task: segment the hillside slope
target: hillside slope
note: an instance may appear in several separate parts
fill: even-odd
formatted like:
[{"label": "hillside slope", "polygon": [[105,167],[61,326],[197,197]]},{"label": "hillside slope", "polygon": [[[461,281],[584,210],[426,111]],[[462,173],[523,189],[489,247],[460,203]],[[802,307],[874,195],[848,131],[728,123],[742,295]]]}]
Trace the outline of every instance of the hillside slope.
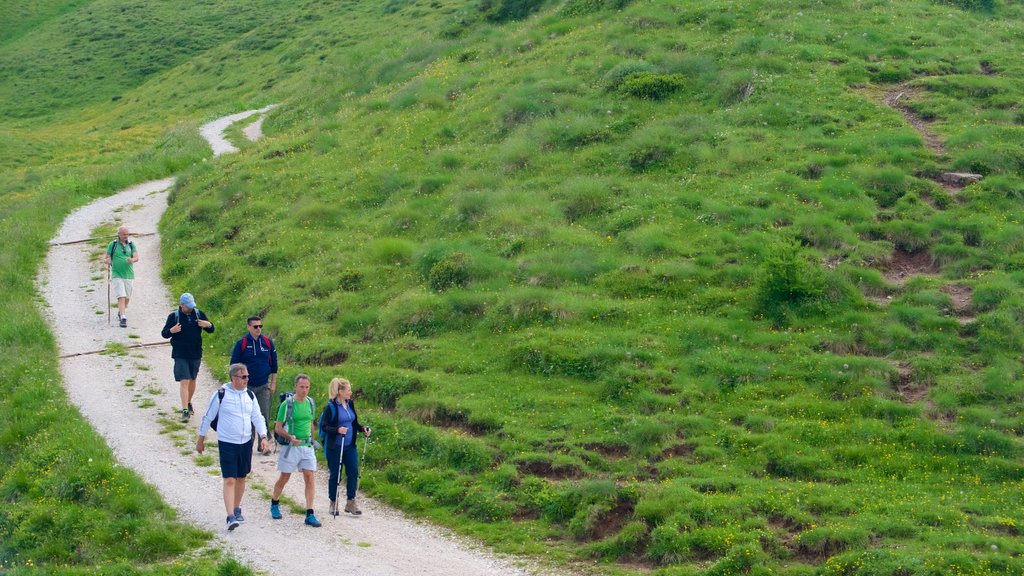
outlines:
[{"label": "hillside slope", "polygon": [[[1015,3],[955,2],[677,2],[616,0],[291,3],[283,17],[257,25],[125,93],[115,113],[151,122],[165,105],[173,116],[218,109],[236,97],[253,106],[283,101],[266,126],[270,138],[230,159],[194,167],[176,190],[164,226],[166,279],[201,295],[207,309],[226,319],[262,312],[287,359],[287,372],[308,371],[318,383],[345,374],[365,396],[381,444],[367,459],[366,487],[380,496],[510,550],[606,560],[611,571],[657,568],[670,573],[882,574],[1020,573],[1021,448],[1022,244],[1021,7]],[[225,351],[234,334],[222,333],[213,348]]]}]

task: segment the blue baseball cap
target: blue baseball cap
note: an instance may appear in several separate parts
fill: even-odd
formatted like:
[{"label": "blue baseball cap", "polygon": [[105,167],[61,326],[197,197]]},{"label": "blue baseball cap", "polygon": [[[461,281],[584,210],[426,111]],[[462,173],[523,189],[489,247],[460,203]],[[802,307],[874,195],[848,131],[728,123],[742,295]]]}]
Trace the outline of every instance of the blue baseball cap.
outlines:
[{"label": "blue baseball cap", "polygon": [[196,303],[194,298],[191,293],[183,293],[179,300],[180,304],[192,309],[196,308]]}]

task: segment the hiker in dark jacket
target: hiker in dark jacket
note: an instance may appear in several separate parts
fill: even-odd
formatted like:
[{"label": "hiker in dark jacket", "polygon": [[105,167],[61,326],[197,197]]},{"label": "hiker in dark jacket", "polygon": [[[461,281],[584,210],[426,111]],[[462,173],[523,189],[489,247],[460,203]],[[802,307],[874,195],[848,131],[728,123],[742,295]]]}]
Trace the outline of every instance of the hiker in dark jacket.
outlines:
[{"label": "hiker in dark jacket", "polygon": [[321,426],[325,434],[324,447],[329,469],[328,494],[330,501],[329,513],[336,516],[340,512],[337,503],[337,494],[342,465],[345,469],[347,501],[343,511],[355,515],[361,515],[361,511],[355,501],[358,482],[358,467],[359,461],[356,440],[356,430],[369,437],[373,431],[368,427],[360,425],[352,397],[352,388],[350,382],[343,378],[333,378],[329,386],[329,401],[320,418]]},{"label": "hiker in dark jacket", "polygon": [[182,421],[186,423],[194,412],[191,401],[196,389],[196,381],[202,356],[202,332],[213,333],[215,328],[203,312],[197,309],[194,297],[189,293],[183,293],[179,300],[179,308],[169,315],[161,332],[161,337],[170,339],[172,350],[171,356],[174,360],[173,376],[179,384],[182,409]]},{"label": "hiker in dark jacket", "polygon": [[246,365],[249,375],[248,389],[255,393],[265,422],[270,423],[269,415],[270,401],[276,389],[276,382],[278,370],[278,362],[276,349],[272,340],[263,333],[263,320],[258,316],[252,316],[247,319],[247,327],[248,333],[237,341],[232,351],[230,360],[231,364],[241,363]]}]

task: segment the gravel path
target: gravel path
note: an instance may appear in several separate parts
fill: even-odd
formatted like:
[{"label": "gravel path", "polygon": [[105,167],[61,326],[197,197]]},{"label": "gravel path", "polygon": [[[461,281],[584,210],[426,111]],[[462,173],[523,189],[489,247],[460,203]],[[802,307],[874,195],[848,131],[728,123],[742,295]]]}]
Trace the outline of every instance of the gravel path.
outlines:
[{"label": "gravel path", "polygon": [[[193,447],[200,413],[182,430],[175,425],[179,390],[171,375],[170,348],[158,333],[176,301],[159,279],[161,266],[157,225],[167,205],[168,190],[176,181],[171,178],[142,184],[84,206],[70,215],[53,241],[38,283],[47,316],[59,344],[61,370],[68,396],[112,448],[119,463],[133,469],[157,489],[182,520],[215,532],[217,545],[226,546],[232,556],[260,571],[282,575],[300,570],[308,576],[337,574],[337,562],[345,561],[348,573],[361,576],[406,574],[455,576],[541,574],[541,570],[532,562],[497,556],[442,529],[410,519],[384,505],[362,497],[363,517],[327,517],[326,473],[318,472],[316,510],[324,526],[320,530],[304,526],[302,515],[285,510],[285,519],[274,521],[268,516],[269,491],[277,477],[274,457],[256,457],[243,504],[246,522],[232,533],[224,530],[221,482],[217,465],[198,465]],[[107,324],[105,267],[102,263],[102,250],[91,243],[66,243],[87,239],[98,225],[123,223],[131,229],[140,253],[127,330]],[[201,128],[217,155],[234,150],[222,133],[233,122],[269,111],[269,107],[224,117]],[[205,357],[194,403],[201,412],[218,385],[206,367],[209,362],[227,360],[222,355]],[[301,475],[294,475],[284,493],[295,502],[303,502]],[[240,331],[245,319],[212,317],[219,330]],[[129,347],[127,353],[99,354],[113,344]],[[258,126],[245,136],[252,138],[259,135]],[[201,309],[202,293],[195,294]]]}]

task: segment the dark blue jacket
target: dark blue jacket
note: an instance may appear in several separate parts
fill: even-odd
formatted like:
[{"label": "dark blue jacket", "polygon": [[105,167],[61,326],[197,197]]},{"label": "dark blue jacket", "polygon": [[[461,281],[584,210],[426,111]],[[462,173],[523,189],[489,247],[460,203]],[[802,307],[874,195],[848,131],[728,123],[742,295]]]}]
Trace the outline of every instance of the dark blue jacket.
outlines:
[{"label": "dark blue jacket", "polygon": [[268,384],[269,375],[278,373],[278,362],[276,349],[272,340],[261,334],[256,340],[247,332],[235,345],[232,351],[230,360],[230,364],[241,363],[246,364],[249,374],[248,387],[253,388],[258,388]]},{"label": "dark blue jacket", "polygon": [[[325,407],[322,413],[319,421],[321,425],[326,433],[326,438],[325,447],[337,448],[335,444],[336,439],[339,435],[337,431],[338,412],[342,409],[336,400],[332,398]],[[353,415],[353,420],[351,428],[353,432],[353,443],[356,431],[361,432],[365,435],[365,428],[360,424],[356,410],[354,400],[348,399],[349,409]]]}]

